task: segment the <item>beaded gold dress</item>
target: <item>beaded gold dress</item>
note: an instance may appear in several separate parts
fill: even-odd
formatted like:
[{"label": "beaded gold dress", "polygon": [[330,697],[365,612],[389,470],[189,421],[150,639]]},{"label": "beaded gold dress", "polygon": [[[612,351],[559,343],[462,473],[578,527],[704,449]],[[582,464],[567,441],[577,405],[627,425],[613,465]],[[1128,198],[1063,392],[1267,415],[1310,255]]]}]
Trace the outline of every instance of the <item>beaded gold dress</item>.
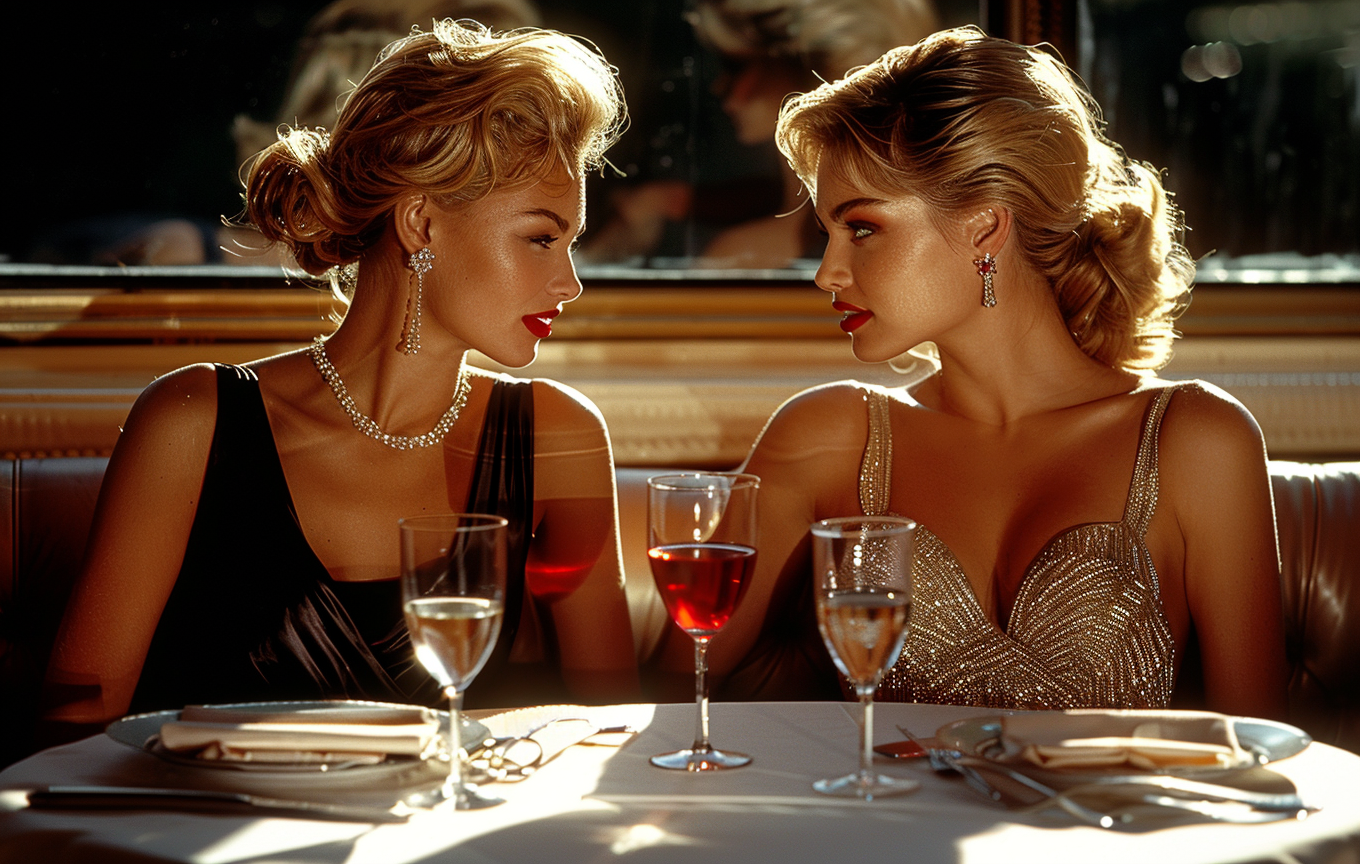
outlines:
[{"label": "beaded gold dress", "polygon": [[[1166,388],[1154,399],[1144,422],[1123,517],[1119,522],[1077,525],[1055,536],[1026,569],[1006,629],[992,622],[980,606],[969,580],[949,548],[924,525],[918,527],[913,568],[913,609],[908,634],[899,659],[876,691],[879,700],[927,702],[1006,708],[1156,708],[1168,705],[1174,684],[1174,642],[1162,606],[1158,577],[1143,539],[1158,497],[1158,429],[1174,388]],[[892,453],[886,393],[866,386],[870,431],[859,478],[861,506],[866,515],[888,514]]]}]

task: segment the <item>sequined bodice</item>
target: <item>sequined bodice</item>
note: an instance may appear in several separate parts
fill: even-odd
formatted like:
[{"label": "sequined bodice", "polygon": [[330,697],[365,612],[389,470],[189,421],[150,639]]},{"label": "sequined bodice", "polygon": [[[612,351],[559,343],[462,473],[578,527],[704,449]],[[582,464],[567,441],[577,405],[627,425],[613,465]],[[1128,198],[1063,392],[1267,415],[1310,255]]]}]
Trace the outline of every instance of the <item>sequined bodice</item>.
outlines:
[{"label": "sequined bodice", "polygon": [[[900,657],[878,688],[878,699],[1016,708],[1165,707],[1174,685],[1174,643],[1162,606],[1158,578],[1143,537],[1157,502],[1157,440],[1161,419],[1174,388],[1167,388],[1155,398],[1144,423],[1123,518],[1119,522],[1084,524],[1062,531],[1044,547],[1025,571],[1006,629],[996,626],[983,610],[964,571],[949,548],[924,526],[918,528],[913,573],[913,610],[908,635]],[[887,513],[892,446],[886,393],[869,387],[870,434],[860,474],[860,501],[866,516]]]}]

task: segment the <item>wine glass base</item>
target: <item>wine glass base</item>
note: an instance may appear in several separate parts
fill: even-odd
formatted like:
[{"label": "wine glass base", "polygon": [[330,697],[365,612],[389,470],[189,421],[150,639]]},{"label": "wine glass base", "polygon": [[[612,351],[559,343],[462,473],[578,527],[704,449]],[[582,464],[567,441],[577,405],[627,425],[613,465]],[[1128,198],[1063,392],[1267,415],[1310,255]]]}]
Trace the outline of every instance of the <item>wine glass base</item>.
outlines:
[{"label": "wine glass base", "polygon": [[867,801],[878,798],[906,794],[917,790],[921,784],[913,780],[892,777],[877,774],[863,775],[859,773],[853,773],[842,777],[816,781],[813,785],[814,790],[822,794],[839,797],[860,798]]},{"label": "wine glass base", "polygon": [[694,772],[714,771],[742,767],[753,761],[749,755],[730,751],[684,749],[651,757],[650,761],[652,765],[669,770],[684,770]]},{"label": "wine glass base", "polygon": [[460,810],[478,810],[505,803],[504,799],[480,794],[475,786],[468,785],[459,790],[451,790],[446,787],[441,787],[412,794],[404,799],[404,803],[413,810],[451,809]]}]

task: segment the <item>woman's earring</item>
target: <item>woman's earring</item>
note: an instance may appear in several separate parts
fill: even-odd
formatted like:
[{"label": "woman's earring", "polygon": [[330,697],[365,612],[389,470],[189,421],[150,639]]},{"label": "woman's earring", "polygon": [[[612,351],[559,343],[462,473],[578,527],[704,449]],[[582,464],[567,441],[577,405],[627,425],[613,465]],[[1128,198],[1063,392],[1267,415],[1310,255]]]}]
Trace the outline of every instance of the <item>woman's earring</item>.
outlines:
[{"label": "woman's earring", "polygon": [[432,269],[435,258],[434,253],[427,247],[423,247],[411,255],[408,263],[415,278],[414,291],[408,291],[407,311],[401,338],[397,346],[398,350],[409,355],[418,353],[420,345],[420,326],[424,276]]},{"label": "woman's earring", "polygon": [[991,253],[985,253],[983,258],[974,260],[978,274],[982,276],[983,282],[982,306],[991,308],[997,305],[993,287],[993,277],[997,270],[996,260]]}]

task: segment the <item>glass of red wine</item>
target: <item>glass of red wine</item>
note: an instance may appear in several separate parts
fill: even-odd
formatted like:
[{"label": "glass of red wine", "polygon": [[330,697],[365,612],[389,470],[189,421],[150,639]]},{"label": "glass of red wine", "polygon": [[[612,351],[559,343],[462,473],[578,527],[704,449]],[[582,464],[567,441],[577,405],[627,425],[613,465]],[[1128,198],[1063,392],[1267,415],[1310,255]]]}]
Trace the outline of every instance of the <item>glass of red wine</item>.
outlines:
[{"label": "glass of red wine", "polygon": [[673,621],[694,639],[698,716],[695,741],[690,748],[651,757],[651,763],[661,768],[692,771],[710,771],[747,765],[752,759],[744,754],[713,749],[709,740],[707,653],[710,640],[724,627],[745,593],[756,559],[756,496],[760,478],[750,474],[688,473],[651,477],[648,482],[649,560],[656,586]]},{"label": "glass of red wine", "polygon": [[863,517],[826,519],[811,525],[814,565],[814,589],[819,630],[837,668],[854,689],[863,706],[859,731],[859,767],[852,774],[816,781],[813,789],[823,794],[867,800],[910,792],[920,785],[912,780],[878,774],[873,768],[873,696],[883,675],[896,664],[907,633],[912,607],[912,568],[916,523],[903,517]]}]

